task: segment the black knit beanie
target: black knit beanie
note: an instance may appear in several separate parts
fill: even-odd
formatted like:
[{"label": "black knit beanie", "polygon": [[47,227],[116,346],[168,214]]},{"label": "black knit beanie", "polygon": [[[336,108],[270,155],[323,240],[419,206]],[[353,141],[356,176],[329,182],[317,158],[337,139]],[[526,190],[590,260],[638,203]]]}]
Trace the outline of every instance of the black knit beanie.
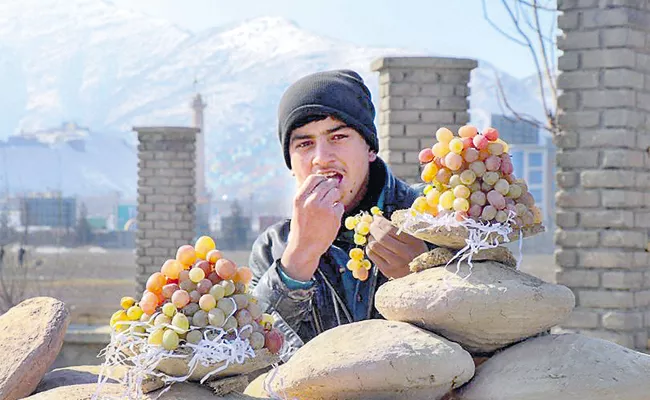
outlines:
[{"label": "black knit beanie", "polygon": [[378,151],[378,141],[376,129],[374,122],[375,112],[370,92],[359,74],[350,70],[335,70],[315,73],[301,78],[288,88],[281,99],[278,112],[279,128],[278,133],[283,149],[286,165],[291,168],[289,149],[290,133],[295,129],[309,122],[310,118],[331,116],[342,121],[360,133],[372,150]]}]

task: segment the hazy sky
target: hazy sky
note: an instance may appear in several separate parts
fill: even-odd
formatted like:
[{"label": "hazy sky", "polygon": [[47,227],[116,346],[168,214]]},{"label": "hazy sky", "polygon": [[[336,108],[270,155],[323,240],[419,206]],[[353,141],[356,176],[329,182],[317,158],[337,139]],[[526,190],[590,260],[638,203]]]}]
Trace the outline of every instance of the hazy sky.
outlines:
[{"label": "hazy sky", "polygon": [[[198,31],[261,16],[281,16],[292,20],[303,28],[319,34],[351,42],[359,45],[397,47],[420,51],[433,55],[476,58],[490,62],[499,68],[517,77],[528,76],[535,72],[530,52],[525,48],[503,37],[484,18],[481,0],[233,0],[112,0],[119,7],[136,9],[169,21],[189,30]],[[500,0],[486,0],[490,17],[504,30],[514,33],[514,28]],[[555,17],[552,13],[542,12],[542,25],[550,27]]]}]

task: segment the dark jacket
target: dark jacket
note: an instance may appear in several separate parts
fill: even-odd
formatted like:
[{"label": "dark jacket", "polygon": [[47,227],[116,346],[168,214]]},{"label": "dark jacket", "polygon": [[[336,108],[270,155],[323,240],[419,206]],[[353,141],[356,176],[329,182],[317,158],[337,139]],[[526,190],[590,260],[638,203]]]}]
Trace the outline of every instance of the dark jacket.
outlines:
[{"label": "dark jacket", "polygon": [[[332,246],[321,256],[318,268],[308,287],[300,288],[289,288],[279,269],[280,261],[288,240],[290,220],[285,220],[270,227],[258,237],[253,246],[249,264],[254,276],[251,285],[254,296],[258,298],[267,312],[275,311],[282,318],[276,325],[285,335],[288,344],[295,350],[321,332],[345,323],[381,317],[372,304],[376,288],[388,280],[374,265],[368,279],[362,282],[355,279],[345,265],[349,259],[348,252],[354,245],[351,232],[342,227]],[[379,158],[371,164],[369,191],[358,208],[343,216],[354,215],[360,210],[369,211],[372,206],[377,205],[388,219],[395,210],[409,208],[419,192],[394,176],[384,162]],[[317,230],[317,220],[313,227]]]}]

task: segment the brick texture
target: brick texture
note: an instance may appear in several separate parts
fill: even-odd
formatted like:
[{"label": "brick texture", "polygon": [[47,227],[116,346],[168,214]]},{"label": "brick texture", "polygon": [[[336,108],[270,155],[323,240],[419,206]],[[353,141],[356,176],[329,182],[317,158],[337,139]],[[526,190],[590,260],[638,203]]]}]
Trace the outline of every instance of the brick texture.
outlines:
[{"label": "brick texture", "polygon": [[174,256],[178,247],[183,244],[189,243],[194,236],[195,212],[195,145],[197,129],[191,128],[150,127],[135,128],[139,139],[138,153],[138,231],[136,237],[137,271],[136,284],[138,293],[142,293],[147,279],[154,272],[159,271],[164,261]]},{"label": "brick texture", "polygon": [[571,329],[647,352],[650,323],[650,257],[648,239],[650,227],[650,32],[650,0],[629,1],[625,0],[558,0],[558,26],[562,33],[558,37],[558,47],[562,52],[558,62],[558,88],[562,93],[558,101],[561,135],[557,139],[556,244],[557,282],[573,289],[577,299],[576,311],[560,328]]},{"label": "brick texture", "polygon": [[469,121],[468,104],[470,71],[478,66],[476,61],[463,59],[427,57],[389,57],[376,60],[371,68],[379,74],[380,89],[379,110],[379,135],[380,157],[388,163],[395,175],[411,183],[419,182],[420,167],[417,155],[421,149],[432,145],[437,129],[446,127],[454,131]]}]

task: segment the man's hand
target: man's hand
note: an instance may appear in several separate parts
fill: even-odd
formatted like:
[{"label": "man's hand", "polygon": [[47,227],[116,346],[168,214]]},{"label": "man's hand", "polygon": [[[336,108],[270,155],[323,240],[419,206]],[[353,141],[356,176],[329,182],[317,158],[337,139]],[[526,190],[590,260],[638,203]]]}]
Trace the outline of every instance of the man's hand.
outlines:
[{"label": "man's hand", "polygon": [[416,257],[429,249],[423,241],[403,232],[398,235],[397,230],[387,219],[381,216],[377,215],[370,227],[370,233],[368,239],[368,244],[366,250],[368,257],[379,269],[386,277],[393,278],[399,278],[408,275],[410,272],[408,264]]},{"label": "man's hand", "polygon": [[287,247],[281,259],[286,272],[291,278],[303,281],[310,280],[318,266],[319,260],[335,240],[339,230],[344,209],[343,204],[339,202],[341,195],[338,187],[339,181],[334,178],[328,178],[322,175],[311,175],[306,179],[298,190],[293,205],[293,211]]}]

